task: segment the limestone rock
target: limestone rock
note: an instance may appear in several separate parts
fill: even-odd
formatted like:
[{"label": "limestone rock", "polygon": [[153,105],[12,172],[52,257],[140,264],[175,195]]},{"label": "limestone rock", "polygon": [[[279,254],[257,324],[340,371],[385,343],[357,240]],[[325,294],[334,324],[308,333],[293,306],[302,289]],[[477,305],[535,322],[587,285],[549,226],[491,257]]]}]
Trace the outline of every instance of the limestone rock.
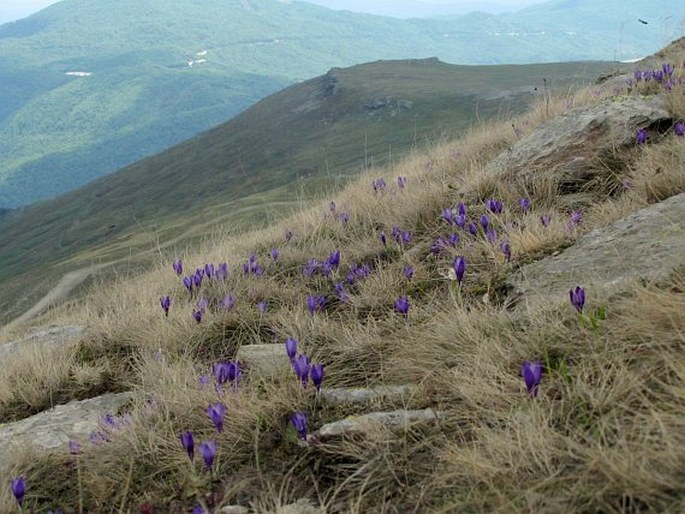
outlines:
[{"label": "limestone rock", "polygon": [[218,511],[222,514],[247,514],[249,513],[249,509],[247,507],[236,505],[232,506],[226,506],[222,508]]},{"label": "limestone rock", "polygon": [[253,345],[242,345],[237,352],[236,359],[249,365],[250,372],[258,375],[270,377],[281,373],[290,366],[290,362],[286,353],[284,346],[280,344],[255,344]]},{"label": "limestone rock", "polygon": [[433,422],[437,421],[443,417],[444,413],[428,408],[423,410],[407,410],[403,409],[389,412],[374,412],[358,416],[352,416],[339,421],[334,422],[323,425],[317,432],[318,437],[323,438],[343,435],[344,434],[367,433],[376,427],[381,426],[392,429],[400,428],[413,423],[420,423]]},{"label": "limestone rock", "polygon": [[296,502],[292,504],[286,505],[277,509],[273,514],[325,514],[325,510],[320,508],[315,507],[310,500],[306,499],[301,499]]},{"label": "limestone rock", "polygon": [[0,345],[0,358],[5,355],[9,354],[26,345],[35,344],[46,346],[61,346],[77,339],[84,331],[84,327],[78,326],[55,326],[31,334],[21,339]]},{"label": "limestone rock", "polygon": [[113,413],[132,398],[132,393],[120,393],[116,394],[108,394],[82,401],[73,401],[16,422],[0,425],[0,470],[10,464],[13,454],[18,447],[25,446],[37,449],[52,449],[63,447],[66,453],[69,439],[84,441],[88,439],[90,433],[98,429],[102,417],[107,413]]},{"label": "limestone rock", "polygon": [[523,295],[519,305],[539,305],[567,298],[568,291],[578,285],[590,290],[601,288],[616,288],[628,280],[641,279],[651,282],[658,282],[665,279],[680,267],[685,266],[685,194],[680,194],[664,201],[644,208],[610,225],[593,230],[579,238],[575,245],[558,254],[523,267],[514,279],[514,288]]},{"label": "limestone rock", "polygon": [[619,145],[634,144],[636,129],[664,124],[670,126],[670,116],[660,97],[629,97],[605,100],[593,105],[575,108],[538,127],[488,164],[487,169],[500,175],[505,179],[526,181],[538,173],[557,178],[563,191],[573,193],[578,192],[586,181],[593,177],[594,159]]},{"label": "limestone rock", "polygon": [[387,386],[377,386],[369,388],[323,388],[321,391],[321,397],[328,403],[332,405],[365,403],[374,400],[382,399],[390,401],[396,401],[404,399],[408,396],[415,390],[415,386],[411,385],[391,385]]}]

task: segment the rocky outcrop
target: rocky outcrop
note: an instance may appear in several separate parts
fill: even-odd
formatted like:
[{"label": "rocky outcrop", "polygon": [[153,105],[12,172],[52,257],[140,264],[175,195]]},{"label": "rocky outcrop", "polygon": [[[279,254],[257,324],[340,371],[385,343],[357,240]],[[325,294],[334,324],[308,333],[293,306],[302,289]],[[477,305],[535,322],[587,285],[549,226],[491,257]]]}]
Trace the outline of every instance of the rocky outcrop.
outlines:
[{"label": "rocky outcrop", "polygon": [[623,284],[636,279],[657,283],[669,277],[674,271],[685,267],[685,194],[680,194],[664,201],[644,208],[610,225],[593,230],[580,237],[573,246],[555,256],[549,257],[523,267],[513,280],[515,290],[522,295],[518,305],[540,305],[566,298],[570,289],[576,286],[582,286],[590,290],[604,288],[617,289]]},{"label": "rocky outcrop", "polygon": [[525,183],[541,174],[551,177],[559,183],[561,191],[567,193],[577,192],[596,172],[597,158],[605,155],[617,147],[634,144],[637,129],[650,127],[659,130],[670,128],[672,121],[661,97],[647,97],[632,96],[608,99],[592,105],[572,109],[535,129],[490,163],[486,168],[508,180],[521,181]]},{"label": "rocky outcrop", "polygon": [[21,339],[0,345],[0,358],[14,352],[27,345],[39,345],[47,347],[53,347],[62,346],[70,342],[74,341],[83,334],[84,328],[80,326],[55,326],[31,334]]},{"label": "rocky outcrop", "polygon": [[279,344],[254,344],[252,345],[242,345],[238,350],[236,354],[236,360],[246,364],[251,374],[259,375],[265,377],[272,377],[281,373],[290,367],[290,362],[283,345]]},{"label": "rocky outcrop", "polygon": [[68,451],[68,440],[73,439],[83,441],[88,440],[91,433],[100,427],[102,417],[108,413],[116,413],[118,409],[129,401],[132,397],[132,393],[120,393],[116,394],[108,394],[87,400],[71,402],[40,413],[22,420],[0,426],[0,469],[7,467],[18,448],[27,448],[47,450],[63,447],[65,452]]},{"label": "rocky outcrop", "polygon": [[393,402],[394,401],[402,401],[415,391],[416,387],[412,385],[389,385],[385,386],[376,386],[368,388],[325,388],[321,390],[321,398],[331,405],[352,404],[359,404],[381,400]]},{"label": "rocky outcrop", "polygon": [[422,410],[407,410],[403,409],[390,412],[374,412],[362,415],[349,417],[342,420],[326,424],[319,429],[316,434],[321,439],[331,437],[354,434],[365,434],[379,427],[384,427],[390,429],[397,429],[409,426],[410,424],[436,422],[444,417],[444,413],[429,408]]}]

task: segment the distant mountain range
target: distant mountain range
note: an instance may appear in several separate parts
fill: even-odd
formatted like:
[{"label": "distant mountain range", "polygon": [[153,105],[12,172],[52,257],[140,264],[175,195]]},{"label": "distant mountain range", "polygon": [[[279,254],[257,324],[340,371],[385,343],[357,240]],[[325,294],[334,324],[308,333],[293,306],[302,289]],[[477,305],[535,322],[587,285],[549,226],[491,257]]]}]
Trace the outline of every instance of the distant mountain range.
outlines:
[{"label": "distant mountain range", "polygon": [[616,68],[613,63],[571,63],[515,66],[454,66],[430,59],[377,62],[336,70],[288,88],[257,103],[232,120],[179,145],[52,200],[31,205],[0,216],[0,322],[25,310],[66,272],[96,264],[119,262],[127,271],[158,259],[160,249],[190,245],[217,230],[238,232],[261,225],[315,196],[330,195],[366,167],[394,162],[413,150],[462,133],[480,120],[505,119],[525,109],[546,87],[564,91],[573,85],[591,83],[598,76]]},{"label": "distant mountain range", "polygon": [[[323,73],[332,67],[382,59],[438,57],[452,63],[511,63],[628,58],[649,54],[664,44],[679,13],[672,0],[654,0],[648,3],[636,0],[556,0],[515,13],[495,16],[480,14],[441,20],[403,20],[335,11],[307,3],[269,0],[64,0],[30,17],[0,27],[0,207],[16,207],[62,193],[171,146],[232,117],[260,99],[288,85]],[[638,17],[650,21],[647,25],[637,22]]]}]

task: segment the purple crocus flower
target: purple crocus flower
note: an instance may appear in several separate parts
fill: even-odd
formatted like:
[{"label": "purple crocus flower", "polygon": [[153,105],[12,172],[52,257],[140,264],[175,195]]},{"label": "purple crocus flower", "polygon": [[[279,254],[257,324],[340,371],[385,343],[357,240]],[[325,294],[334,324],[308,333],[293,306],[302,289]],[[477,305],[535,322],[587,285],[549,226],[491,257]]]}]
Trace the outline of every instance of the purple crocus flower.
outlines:
[{"label": "purple crocus flower", "polygon": [[582,221],[583,215],[581,211],[572,211],[570,214],[570,218],[569,222],[572,227],[578,226]]},{"label": "purple crocus flower", "polygon": [[209,376],[205,374],[198,376],[198,382],[200,386],[207,386],[209,383]]},{"label": "purple crocus flower", "polygon": [[197,504],[193,509],[192,514],[207,514],[207,511],[199,504]]},{"label": "purple crocus flower", "polygon": [[310,377],[314,385],[319,392],[320,390],[324,376],[324,365],[321,363],[317,363],[319,364],[312,365],[310,371]]},{"label": "purple crocus flower", "polygon": [[280,250],[276,248],[275,248],[270,251],[271,260],[276,261],[279,259],[280,255]]},{"label": "purple crocus flower", "polygon": [[540,221],[543,226],[544,227],[548,227],[551,222],[551,216],[549,215],[541,215],[540,217]]},{"label": "purple crocus flower", "polygon": [[228,274],[228,265],[226,262],[222,262],[224,263],[221,263],[216,271],[216,279],[219,280],[224,280],[227,278]]},{"label": "purple crocus flower", "polygon": [[647,141],[649,137],[647,130],[643,128],[641,128],[637,130],[635,138],[637,144],[645,144]]},{"label": "purple crocus flower", "polygon": [[343,212],[339,214],[338,218],[343,224],[347,224],[349,221],[349,217],[350,219],[349,213],[345,212]]},{"label": "purple crocus flower", "polygon": [[455,272],[456,278],[460,286],[462,284],[466,268],[465,257],[459,256],[454,259],[453,266]]},{"label": "purple crocus flower", "polygon": [[171,304],[171,300],[170,296],[167,295],[160,298],[160,303],[161,307],[163,310],[166,317],[168,317],[169,311]]},{"label": "purple crocus flower", "polygon": [[475,237],[476,236],[478,232],[478,228],[476,224],[473,222],[469,222],[467,226],[467,229],[470,234]]},{"label": "purple crocus flower", "polygon": [[344,302],[348,301],[349,297],[347,293],[344,288],[344,284],[342,282],[338,282],[334,284],[334,288],[336,295],[340,301],[344,303]]},{"label": "purple crocus flower", "polygon": [[528,212],[529,211],[531,206],[531,200],[527,198],[523,198],[519,200],[519,206],[524,213]]},{"label": "purple crocus flower", "polygon": [[263,300],[257,303],[257,307],[260,313],[263,314],[267,311],[268,307],[268,305],[267,301]]},{"label": "purple crocus flower", "polygon": [[464,214],[457,214],[453,217],[453,221],[454,225],[455,225],[461,229],[464,229],[466,222],[466,215]]},{"label": "purple crocus flower", "polygon": [[203,314],[201,310],[193,310],[192,314],[197,323],[200,323],[202,320]]},{"label": "purple crocus flower", "polygon": [[215,274],[215,267],[213,263],[208,263],[210,264],[205,264],[204,270],[207,277],[208,278],[212,278]]},{"label": "purple crocus flower", "polygon": [[507,262],[511,262],[511,247],[509,242],[504,241],[500,243],[500,249],[503,253]]},{"label": "purple crocus flower", "polygon": [[24,477],[20,476],[11,480],[11,490],[18,504],[21,505],[26,491],[26,483]]},{"label": "purple crocus flower", "polygon": [[173,270],[178,274],[176,275],[182,275],[183,273],[183,263],[181,259],[177,260],[179,261],[173,261],[172,266]]},{"label": "purple crocus flower", "polygon": [[207,409],[207,413],[214,424],[218,433],[221,433],[223,430],[223,420],[225,416],[226,412],[225,406],[221,403],[217,403],[215,404],[210,404]]},{"label": "purple crocus flower", "polygon": [[499,214],[501,213],[503,209],[503,205],[501,201],[497,200],[490,198],[492,199],[487,199],[485,204],[488,210],[495,214]]},{"label": "purple crocus flower", "polygon": [[639,70],[635,70],[634,73],[634,78],[636,82],[640,82],[642,79],[642,72]]},{"label": "purple crocus flower", "polygon": [[76,455],[80,453],[81,449],[81,445],[78,441],[71,439],[70,439],[68,443],[69,451],[71,455]]},{"label": "purple crocus flower", "polygon": [[447,208],[443,209],[442,213],[442,217],[449,225],[453,225],[455,224],[455,220],[454,219],[455,215],[452,209],[453,208]]},{"label": "purple crocus flower", "polygon": [[228,311],[232,310],[235,305],[235,297],[229,294],[224,297],[220,303],[220,308],[224,311],[228,312]]},{"label": "purple crocus flower", "polygon": [[297,339],[291,338],[286,338],[285,344],[286,352],[292,364],[297,353],[298,343]]},{"label": "purple crocus flower", "polygon": [[673,74],[674,70],[674,67],[669,63],[663,63],[662,66],[662,70],[664,75],[669,77]]},{"label": "purple crocus flower", "polygon": [[211,470],[212,465],[217,452],[218,447],[217,442],[213,440],[209,440],[198,445],[198,448],[203,458],[206,467]]},{"label": "purple crocus flower", "polygon": [[583,288],[578,286],[574,289],[576,290],[572,289],[569,292],[570,301],[579,313],[582,313],[584,307],[585,301],[585,292]]},{"label": "purple crocus flower", "polygon": [[284,237],[286,244],[290,242],[293,236],[293,234],[292,230],[286,230]]},{"label": "purple crocus flower", "polygon": [[489,227],[486,231],[486,236],[487,240],[491,243],[494,243],[497,239],[497,232],[491,227]]},{"label": "purple crocus flower", "polygon": [[397,176],[397,183],[399,188],[402,189],[406,186],[407,180],[407,178],[403,176],[399,176],[398,178]]},{"label": "purple crocus flower", "polygon": [[338,269],[338,268],[340,264],[341,254],[340,250],[335,250],[335,251],[331,253],[327,261],[333,269]]},{"label": "purple crocus flower", "polygon": [[480,224],[485,232],[487,230],[489,226],[489,219],[487,215],[483,214],[480,218]]},{"label": "purple crocus flower", "polygon": [[460,202],[456,207],[457,211],[458,214],[462,216],[466,216],[467,212],[467,206],[463,203]]},{"label": "purple crocus flower", "polygon": [[386,186],[386,184],[383,178],[378,178],[372,182],[372,187],[373,185],[374,192],[385,190]]},{"label": "purple crocus flower", "polygon": [[190,293],[192,294],[193,288],[193,278],[191,277],[185,277],[183,280],[183,284]]},{"label": "purple crocus flower", "polygon": [[403,272],[405,277],[409,280],[413,279],[414,273],[414,267],[411,265],[406,265],[404,268]]},{"label": "purple crocus flower", "polygon": [[407,245],[411,242],[412,238],[412,234],[410,232],[406,231],[402,231],[400,235],[400,241],[403,246]]},{"label": "purple crocus flower", "polygon": [[396,299],[394,303],[394,307],[395,311],[402,315],[406,319],[408,318],[408,314],[410,307],[410,302],[407,296],[402,296]]},{"label": "purple crocus flower", "polygon": [[296,411],[290,418],[291,423],[297,432],[300,439],[305,440],[306,442],[307,437],[308,427],[308,423],[307,414],[304,412]]},{"label": "purple crocus flower", "polygon": [[664,72],[661,70],[655,70],[653,71],[652,72],[652,77],[655,81],[659,83],[663,82],[664,78]]},{"label": "purple crocus flower", "polygon": [[308,277],[312,276],[319,270],[320,266],[316,258],[309,258],[307,264],[303,270],[303,274]]},{"label": "purple crocus flower", "polygon": [[307,304],[309,312],[312,317],[313,317],[316,311],[321,311],[325,308],[326,302],[326,297],[323,295],[308,295],[307,300]]},{"label": "purple crocus flower", "polygon": [[192,432],[188,431],[184,431],[186,432],[181,433],[180,438],[181,444],[187,453],[192,462],[194,458],[194,440]]},{"label": "purple crocus flower", "polygon": [[310,363],[309,358],[305,355],[301,355],[292,360],[292,365],[293,369],[297,376],[300,380],[303,386],[306,386],[308,382],[310,370]]},{"label": "purple crocus flower", "polygon": [[192,277],[194,287],[196,288],[200,288],[202,283],[203,277],[203,273],[202,273],[198,270]]},{"label": "purple crocus flower", "polygon": [[379,238],[383,246],[387,246],[387,239],[386,235],[384,231],[381,231],[379,234]]},{"label": "purple crocus flower", "polygon": [[197,304],[197,309],[203,313],[204,314],[207,310],[209,306],[209,302],[207,298],[205,297],[201,297],[203,298],[200,298]]},{"label": "purple crocus flower", "polygon": [[674,129],[675,134],[682,137],[685,136],[685,122],[680,122],[676,123]]},{"label": "purple crocus flower", "polygon": [[531,361],[525,361],[521,367],[521,374],[527,389],[531,397],[536,397],[538,393],[538,387],[541,381],[543,372],[543,367],[541,362],[537,361],[529,362]]},{"label": "purple crocus flower", "polygon": [[212,367],[212,371],[218,384],[224,384],[228,382],[232,383],[236,386],[239,381],[242,374],[240,367],[240,363],[237,361],[229,361],[227,362],[223,362],[215,363]]}]

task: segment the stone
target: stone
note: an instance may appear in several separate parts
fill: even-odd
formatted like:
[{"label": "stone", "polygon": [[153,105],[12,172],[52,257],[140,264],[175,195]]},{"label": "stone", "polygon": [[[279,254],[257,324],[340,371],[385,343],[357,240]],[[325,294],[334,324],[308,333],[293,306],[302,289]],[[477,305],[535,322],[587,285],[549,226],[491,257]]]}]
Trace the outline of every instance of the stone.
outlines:
[{"label": "stone", "polygon": [[18,349],[27,345],[35,344],[54,347],[61,346],[74,341],[82,335],[85,329],[81,326],[54,326],[31,334],[19,340],[9,342],[0,345],[0,358],[14,352]]},{"label": "stone", "polygon": [[392,429],[401,428],[414,423],[424,423],[437,421],[444,417],[444,413],[435,411],[432,409],[428,408],[423,410],[407,410],[403,409],[389,412],[374,412],[356,416],[351,416],[345,419],[323,425],[316,433],[319,438],[333,437],[348,434],[363,434],[368,433],[375,428],[379,426]]},{"label": "stone", "polygon": [[331,405],[350,404],[358,404],[381,399],[389,401],[400,401],[408,396],[415,391],[416,387],[412,385],[390,385],[386,386],[378,386],[367,388],[323,388],[321,391],[321,398]]},{"label": "stone", "polygon": [[504,180],[528,181],[543,174],[557,180],[563,193],[576,193],[582,190],[582,186],[594,176],[597,157],[618,147],[635,144],[635,135],[638,128],[654,126],[670,126],[672,120],[661,97],[630,96],[604,100],[592,105],[577,107],[541,125],[494,159],[486,167],[486,171],[494,173]]},{"label": "stone", "polygon": [[249,510],[247,507],[234,505],[235,506],[227,506],[223,507],[218,511],[222,514],[249,514]]},{"label": "stone", "polygon": [[568,300],[568,291],[577,286],[585,287],[586,295],[593,296],[592,291],[603,288],[618,289],[626,283],[637,279],[655,283],[666,280],[677,270],[685,266],[685,192],[635,212],[607,226],[595,229],[579,237],[575,244],[557,255],[524,266],[512,279],[515,291],[520,295],[517,308],[526,305],[530,307]]},{"label": "stone", "polygon": [[238,350],[236,354],[236,359],[247,364],[251,374],[255,374],[267,377],[272,377],[282,373],[284,369],[290,368],[290,361],[286,353],[284,345],[278,344],[255,344],[253,345],[242,345]]},{"label": "stone", "polygon": [[297,502],[283,506],[274,511],[273,514],[325,514],[325,510],[320,508],[315,507],[309,499],[301,499],[297,501]]},{"label": "stone", "polygon": [[6,468],[11,462],[12,457],[18,448],[25,447],[40,450],[50,450],[62,447],[68,452],[68,440],[73,439],[83,442],[87,441],[91,433],[99,428],[102,417],[107,413],[115,413],[122,406],[132,399],[132,393],[125,393],[107,394],[97,397],[80,401],[74,401],[37,414],[19,421],[0,425],[0,469]]}]

